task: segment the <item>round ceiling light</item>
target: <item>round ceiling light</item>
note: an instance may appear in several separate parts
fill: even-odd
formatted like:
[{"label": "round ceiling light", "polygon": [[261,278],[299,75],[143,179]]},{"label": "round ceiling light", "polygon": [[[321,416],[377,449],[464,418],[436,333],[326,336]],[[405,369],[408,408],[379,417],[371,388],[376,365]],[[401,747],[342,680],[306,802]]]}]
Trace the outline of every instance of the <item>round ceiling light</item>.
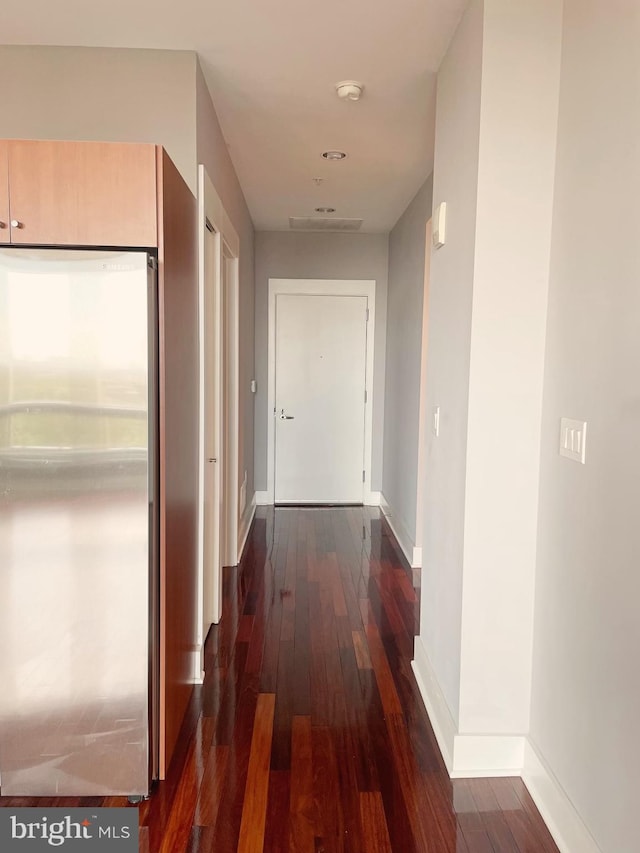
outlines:
[{"label": "round ceiling light", "polygon": [[315,210],[316,213],[326,214],[336,212],[336,208],[330,207],[316,207]]},{"label": "round ceiling light", "polygon": [[358,101],[363,93],[364,87],[362,83],[352,80],[346,80],[335,84],[335,87],[338,97],[345,100]]},{"label": "round ceiling light", "polygon": [[322,153],[322,157],[328,160],[342,160],[346,158],[346,153],[341,151],[335,150],[330,150]]}]

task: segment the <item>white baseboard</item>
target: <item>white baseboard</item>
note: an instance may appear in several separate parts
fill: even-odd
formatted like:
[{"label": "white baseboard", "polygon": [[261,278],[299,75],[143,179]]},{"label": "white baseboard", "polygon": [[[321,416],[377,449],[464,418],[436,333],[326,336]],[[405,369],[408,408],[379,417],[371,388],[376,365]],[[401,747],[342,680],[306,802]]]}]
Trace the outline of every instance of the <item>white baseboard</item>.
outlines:
[{"label": "white baseboard", "polygon": [[386,499],[383,493],[381,493],[380,504],[383,513],[411,568],[421,568],[422,562],[422,548],[416,548],[413,539],[407,530],[401,519],[395,514],[393,509]]},{"label": "white baseboard", "polygon": [[[381,493],[377,491],[366,492],[363,498],[363,504],[366,506],[379,506],[381,502]],[[273,501],[269,496],[269,492],[260,490],[255,493],[256,506],[265,506],[272,505]]]},{"label": "white baseboard", "polygon": [[415,640],[414,660],[412,662],[412,668],[440,750],[448,772],[452,774],[454,744],[457,727],[441,690],[421,637],[417,636]]},{"label": "white baseboard", "polygon": [[198,684],[203,684],[205,674],[204,669],[204,649],[202,644],[198,644],[192,648],[190,653],[192,662],[190,669],[192,673],[191,682],[189,683]]},{"label": "white baseboard", "polygon": [[253,519],[255,515],[257,502],[256,501],[256,493],[252,497],[251,501],[245,509],[243,516],[240,521],[238,543],[238,560],[239,562],[242,558]]},{"label": "white baseboard", "polygon": [[521,776],[561,853],[602,853],[568,797],[529,739],[523,735],[471,735],[459,734],[422,640],[418,635],[415,641],[415,654],[412,666],[420,692],[432,725],[439,748],[451,778],[474,778],[508,776]]},{"label": "white baseboard", "polygon": [[525,748],[524,767],[521,775],[538,809],[561,853],[603,853],[595,841],[567,795],[551,771],[528,738]]},{"label": "white baseboard", "polygon": [[412,667],[445,764],[452,778],[476,778],[521,775],[524,759],[525,736],[519,735],[492,735],[460,734],[439,684],[422,639],[419,635],[415,640],[415,651]]},{"label": "white baseboard", "polygon": [[452,778],[477,778],[515,776],[520,776],[522,771],[526,738],[522,735],[490,735],[456,734],[454,741],[454,753],[452,770],[450,774]]}]

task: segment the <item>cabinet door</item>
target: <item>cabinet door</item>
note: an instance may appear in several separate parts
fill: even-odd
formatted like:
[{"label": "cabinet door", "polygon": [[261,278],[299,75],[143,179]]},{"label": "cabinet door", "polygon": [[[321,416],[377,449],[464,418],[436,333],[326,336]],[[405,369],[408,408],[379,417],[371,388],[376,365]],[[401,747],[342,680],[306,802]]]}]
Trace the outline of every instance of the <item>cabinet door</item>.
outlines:
[{"label": "cabinet door", "polygon": [[160,237],[159,248],[159,289],[160,311],[163,321],[160,337],[159,367],[160,371],[160,512],[161,540],[164,549],[161,555],[160,684],[161,704],[160,761],[160,778],[165,778],[190,698],[193,675],[193,644],[198,621],[193,592],[198,587],[197,527],[198,503],[197,499],[198,461],[191,449],[197,445],[198,429],[198,337],[185,331],[198,329],[198,226],[196,201],[166,153],[161,151],[159,166]]},{"label": "cabinet door", "polygon": [[11,227],[11,243],[22,244],[132,247],[153,247],[157,245],[156,170],[156,150],[154,145],[81,142],[9,141],[9,184],[11,221],[20,224]]},{"label": "cabinet door", "polygon": [[0,140],[0,244],[10,243],[9,214],[8,163],[8,146],[6,142]]}]

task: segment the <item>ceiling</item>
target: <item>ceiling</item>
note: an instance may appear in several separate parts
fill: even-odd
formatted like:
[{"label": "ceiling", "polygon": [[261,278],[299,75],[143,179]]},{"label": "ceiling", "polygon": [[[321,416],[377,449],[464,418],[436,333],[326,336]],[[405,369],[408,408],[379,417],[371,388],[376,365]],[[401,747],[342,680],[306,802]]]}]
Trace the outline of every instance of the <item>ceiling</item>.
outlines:
[{"label": "ceiling", "polygon": [[[255,225],[258,230],[289,230],[288,217],[314,215],[315,206],[335,206],[337,218],[363,218],[363,232],[389,231],[432,168],[435,109],[435,74],[468,0],[300,0],[109,0],[108,6],[87,4],[87,0],[23,0],[19,5],[6,3],[0,14],[0,37],[3,43],[185,49],[197,51]],[[364,82],[365,92],[359,103],[340,101],[333,84],[347,78]],[[341,162],[326,162],[320,155],[327,149],[340,149],[349,155]]]}]

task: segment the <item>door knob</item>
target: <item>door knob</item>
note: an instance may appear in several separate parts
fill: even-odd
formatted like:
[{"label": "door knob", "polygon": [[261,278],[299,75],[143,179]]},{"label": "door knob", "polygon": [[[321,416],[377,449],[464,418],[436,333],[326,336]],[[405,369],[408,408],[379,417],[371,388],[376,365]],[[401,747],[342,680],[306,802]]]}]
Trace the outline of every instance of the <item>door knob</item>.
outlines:
[{"label": "door knob", "polygon": [[295,416],[285,415],[284,410],[285,409],[282,409],[279,418],[285,420],[293,420]]},{"label": "door knob", "polygon": [[11,222],[11,227],[19,229],[23,228],[23,223],[16,219],[12,219]]}]

